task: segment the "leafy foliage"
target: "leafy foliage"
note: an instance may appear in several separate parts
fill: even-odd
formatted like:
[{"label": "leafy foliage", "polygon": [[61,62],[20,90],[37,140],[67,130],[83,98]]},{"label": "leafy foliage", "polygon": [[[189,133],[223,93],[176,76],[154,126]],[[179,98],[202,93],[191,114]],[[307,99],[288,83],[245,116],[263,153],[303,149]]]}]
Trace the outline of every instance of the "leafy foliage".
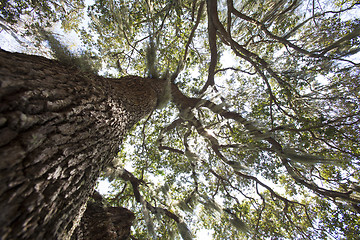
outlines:
[{"label": "leafy foliage", "polygon": [[[65,30],[75,29],[79,34],[86,52],[94,62],[103,66],[102,74],[116,77],[128,74],[155,76],[156,72],[170,77],[174,87],[172,102],[166,107],[156,111],[147,119],[137,124],[128,136],[112,166],[107,167],[103,177],[111,180],[114,191],[107,196],[109,205],[129,207],[137,216],[133,236],[139,239],[154,237],[158,239],[191,239],[199,229],[212,229],[214,239],[354,239],[360,235],[359,221],[360,207],[360,145],[359,132],[360,126],[359,64],[360,22],[356,17],[359,10],[357,1],[250,1],[189,1],[185,0],[162,1],[97,0],[87,5],[87,26],[78,29],[81,18],[62,16],[63,12],[76,12],[80,16],[82,3],[78,5],[71,1],[64,1],[69,10],[62,11],[58,2],[36,1],[39,5],[2,2],[1,17],[10,26],[18,22],[25,13],[47,18],[46,23],[60,20]],[[45,23],[30,19],[26,24],[29,30],[35,24],[45,28]]]}]

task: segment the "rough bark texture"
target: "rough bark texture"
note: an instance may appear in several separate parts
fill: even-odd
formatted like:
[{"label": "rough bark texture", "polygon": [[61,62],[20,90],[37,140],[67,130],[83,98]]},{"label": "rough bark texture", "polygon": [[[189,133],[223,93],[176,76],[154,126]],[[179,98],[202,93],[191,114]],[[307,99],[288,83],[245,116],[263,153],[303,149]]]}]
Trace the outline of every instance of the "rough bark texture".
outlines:
[{"label": "rough bark texture", "polygon": [[119,79],[108,79],[89,74],[82,73],[75,69],[63,65],[58,62],[41,57],[10,53],[0,50],[0,210],[0,239],[66,239],[73,228],[74,220],[92,193],[95,182],[103,166],[109,162],[117,151],[122,137],[129,128],[155,108],[158,95],[161,94],[162,81],[131,76]]},{"label": "rough bark texture", "polygon": [[[112,239],[121,240],[125,240],[129,238],[130,232],[130,228],[134,219],[134,214],[126,208],[118,207],[107,207],[103,206],[101,195],[95,192],[93,196],[88,202],[86,210],[83,215],[81,221],[80,225],[76,228],[70,240],[108,240]],[[94,195],[100,195],[100,198],[96,199]]]}]

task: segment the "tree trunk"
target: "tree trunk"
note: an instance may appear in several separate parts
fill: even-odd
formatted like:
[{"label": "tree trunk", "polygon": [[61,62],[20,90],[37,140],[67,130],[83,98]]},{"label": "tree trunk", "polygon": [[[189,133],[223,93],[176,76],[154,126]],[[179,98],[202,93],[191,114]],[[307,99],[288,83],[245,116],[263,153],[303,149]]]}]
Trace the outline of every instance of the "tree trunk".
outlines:
[{"label": "tree trunk", "polygon": [[130,232],[130,228],[134,219],[134,213],[125,208],[119,207],[105,207],[102,202],[103,200],[100,194],[95,191],[93,196],[90,199],[87,204],[86,210],[83,216],[79,225],[75,230],[71,237],[71,240],[125,240],[129,238]]},{"label": "tree trunk", "polygon": [[110,162],[116,152],[126,131],[155,108],[157,100],[163,86],[163,81],[130,76],[118,79],[108,79],[91,74],[82,72],[53,60],[41,57],[10,53],[0,50],[0,195],[0,239],[68,239],[75,227],[74,223],[85,209],[85,205],[103,166]]}]

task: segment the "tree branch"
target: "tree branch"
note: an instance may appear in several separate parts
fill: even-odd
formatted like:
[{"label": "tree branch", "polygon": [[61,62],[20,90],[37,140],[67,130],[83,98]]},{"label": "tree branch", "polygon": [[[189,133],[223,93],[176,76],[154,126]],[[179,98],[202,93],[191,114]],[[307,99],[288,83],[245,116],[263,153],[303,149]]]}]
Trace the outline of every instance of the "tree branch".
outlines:
[{"label": "tree branch", "polygon": [[201,94],[205,92],[208,87],[214,85],[214,81],[215,69],[217,64],[218,58],[217,47],[216,40],[217,42],[217,37],[216,30],[214,24],[214,19],[216,19],[218,13],[217,12],[217,1],[215,1],[211,0],[207,2],[208,24],[208,35],[210,50],[211,56],[209,66],[208,74],[208,78],[206,83],[199,93]]}]

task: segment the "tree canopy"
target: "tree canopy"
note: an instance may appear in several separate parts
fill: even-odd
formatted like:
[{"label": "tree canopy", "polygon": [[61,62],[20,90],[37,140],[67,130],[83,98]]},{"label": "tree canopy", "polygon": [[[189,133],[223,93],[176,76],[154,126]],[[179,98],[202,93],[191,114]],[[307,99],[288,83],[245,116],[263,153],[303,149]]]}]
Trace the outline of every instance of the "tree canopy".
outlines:
[{"label": "tree canopy", "polygon": [[[191,239],[199,229],[209,229],[215,239],[354,239],[360,235],[360,86],[359,75],[360,25],[358,0],[299,1],[273,0],[260,1],[206,0],[138,1],[116,0],[72,1],[1,1],[1,27],[20,42],[37,46],[52,46],[51,41],[65,39],[50,33],[58,22],[64,32],[75,31],[81,40],[81,50],[77,52],[61,49],[75,58],[82,57],[103,75],[110,77],[132,75],[167,78],[182,92],[183,98],[154,111],[150,116],[136,125],[126,138],[112,166],[107,166],[103,174],[113,184],[113,191],[105,197],[108,205],[128,207],[137,217],[132,234],[135,239],[155,238],[160,239]],[[51,47],[55,56],[61,50]]]}]

